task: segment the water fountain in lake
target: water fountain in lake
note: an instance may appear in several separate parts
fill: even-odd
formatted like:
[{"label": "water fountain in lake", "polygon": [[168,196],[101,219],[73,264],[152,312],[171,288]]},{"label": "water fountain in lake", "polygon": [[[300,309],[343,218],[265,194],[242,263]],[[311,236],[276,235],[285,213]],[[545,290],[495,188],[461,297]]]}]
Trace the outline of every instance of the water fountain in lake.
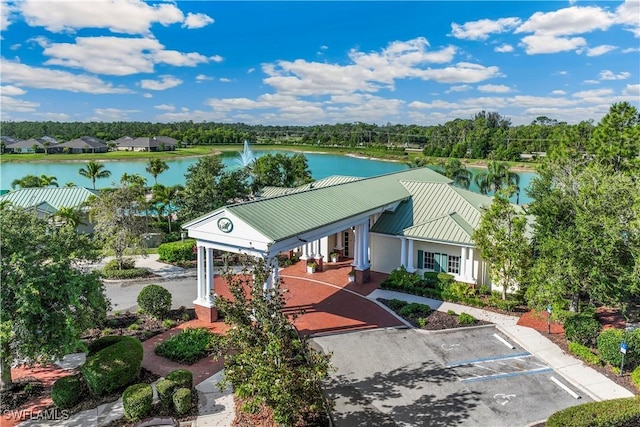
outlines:
[{"label": "water fountain in lake", "polygon": [[243,151],[238,154],[237,162],[240,166],[245,167],[250,166],[255,160],[254,154],[249,147],[249,142],[245,139]]}]

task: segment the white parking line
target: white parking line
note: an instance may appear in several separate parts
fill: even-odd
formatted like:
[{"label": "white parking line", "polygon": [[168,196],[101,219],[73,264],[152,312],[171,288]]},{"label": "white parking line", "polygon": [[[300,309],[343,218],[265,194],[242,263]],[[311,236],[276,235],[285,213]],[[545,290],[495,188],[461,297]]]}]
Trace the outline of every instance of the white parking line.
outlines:
[{"label": "white parking line", "polygon": [[500,341],[506,346],[511,349],[515,349],[515,346],[510,343],[500,336],[498,334],[494,333],[494,337],[498,339]]},{"label": "white parking line", "polygon": [[559,381],[559,380],[552,376],[550,378],[552,382],[553,382],[564,390],[569,394],[576,399],[580,399],[582,397],[576,393],[563,383]]}]

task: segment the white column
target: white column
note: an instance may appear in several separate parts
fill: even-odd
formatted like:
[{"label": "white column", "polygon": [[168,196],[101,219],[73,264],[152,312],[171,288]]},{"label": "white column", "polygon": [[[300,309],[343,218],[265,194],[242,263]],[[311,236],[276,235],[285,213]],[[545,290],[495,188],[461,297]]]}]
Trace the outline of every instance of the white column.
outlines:
[{"label": "white column", "polygon": [[407,267],[407,271],[412,273],[416,271],[416,269],[414,266],[414,240],[412,239],[408,239],[408,254]]},{"label": "white column", "polygon": [[474,250],[473,248],[469,248],[469,256],[468,271],[467,275],[470,279],[475,281],[476,277],[475,267],[474,256]]},{"label": "white column", "polygon": [[401,247],[400,254],[400,262],[402,266],[406,268],[407,266],[407,259],[406,240],[408,240],[404,237],[401,237],[400,240]]},{"label": "white column", "polygon": [[337,233],[336,233],[335,237],[336,241],[335,249],[338,250],[344,249],[343,248],[343,241],[344,243],[343,233],[345,232],[341,231]]},{"label": "white column", "polygon": [[203,296],[203,300],[209,303],[213,303],[213,294],[212,296],[214,285],[214,275],[213,252],[213,248],[206,248],[206,273],[203,290],[204,292]]},{"label": "white column", "polygon": [[301,246],[302,251],[302,255],[300,257],[301,260],[306,260],[309,258],[308,253],[308,245],[306,242],[305,244]]},{"label": "white column", "polygon": [[268,272],[266,276],[265,282],[263,284],[263,291],[267,292],[271,287],[272,277],[272,268],[273,258],[267,258],[266,263],[267,270]]},{"label": "white column", "polygon": [[466,279],[467,277],[467,248],[465,247],[461,247],[460,265],[459,268],[459,276],[460,276]]},{"label": "white column", "polygon": [[370,228],[369,223],[369,219],[362,224],[363,232],[363,256],[362,261],[363,269],[370,268],[369,259],[370,261],[369,252],[369,230]]},{"label": "white column", "polygon": [[197,246],[197,299],[193,302],[200,304],[203,298],[203,294],[202,290],[204,285],[205,277],[205,260],[204,247],[200,246]]},{"label": "white column", "polygon": [[321,256],[325,262],[329,262],[329,255],[332,251],[329,250],[329,240],[327,235],[319,240],[319,250],[318,254],[320,258]]},{"label": "white column", "polygon": [[352,265],[357,269],[359,269],[360,265],[359,263],[361,247],[360,242],[360,236],[361,234],[360,229],[360,225],[354,227],[353,251],[353,261]]}]

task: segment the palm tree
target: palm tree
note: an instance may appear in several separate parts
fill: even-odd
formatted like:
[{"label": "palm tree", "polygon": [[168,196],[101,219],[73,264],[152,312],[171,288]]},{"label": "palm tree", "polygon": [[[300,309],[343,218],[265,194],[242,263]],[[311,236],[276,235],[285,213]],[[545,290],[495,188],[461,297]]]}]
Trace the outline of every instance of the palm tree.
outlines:
[{"label": "palm tree", "polygon": [[133,174],[123,173],[120,180],[121,184],[133,187],[138,187],[144,189],[146,186],[146,179],[139,174]]},{"label": "palm tree", "polygon": [[50,215],[55,224],[62,226],[69,226],[75,229],[80,225],[83,224],[82,219],[82,214],[80,210],[72,207],[62,207],[54,213]]},{"label": "palm tree", "polygon": [[459,159],[449,158],[446,163],[440,166],[441,173],[447,177],[453,180],[453,184],[465,189],[469,189],[470,185],[471,185],[472,173],[463,165]]},{"label": "palm tree", "polygon": [[58,187],[59,185],[55,176],[48,176],[44,174],[40,175],[41,185],[43,187],[53,186]]},{"label": "palm tree", "polygon": [[155,185],[153,188],[153,196],[150,203],[156,204],[159,216],[166,212],[168,223],[168,230],[171,234],[171,219],[174,209],[175,202],[181,191],[183,191],[184,187],[180,185],[171,186]]},{"label": "palm tree", "polygon": [[84,177],[88,178],[92,180],[93,188],[95,191],[95,185],[96,179],[101,178],[107,178],[111,175],[110,171],[104,169],[106,165],[93,161],[87,162],[86,168],[84,167],[79,170],[79,174]]},{"label": "palm tree", "polygon": [[154,184],[157,185],[157,176],[165,171],[169,169],[169,167],[167,163],[161,159],[157,158],[149,159],[147,163],[146,171],[153,176],[154,180]]},{"label": "palm tree", "polygon": [[[17,187],[24,188],[36,188],[46,186],[43,182],[42,178],[34,175],[26,175],[21,178],[15,179],[10,183],[13,190]],[[55,177],[51,177],[54,179],[55,181]]]},{"label": "palm tree", "polygon": [[487,167],[487,171],[479,173],[475,178],[475,182],[482,194],[487,194],[490,192],[495,192],[509,187],[511,194],[516,193],[517,195],[516,203],[519,204],[520,188],[520,179],[519,175],[509,170],[507,165],[504,163],[496,161],[489,161]]}]

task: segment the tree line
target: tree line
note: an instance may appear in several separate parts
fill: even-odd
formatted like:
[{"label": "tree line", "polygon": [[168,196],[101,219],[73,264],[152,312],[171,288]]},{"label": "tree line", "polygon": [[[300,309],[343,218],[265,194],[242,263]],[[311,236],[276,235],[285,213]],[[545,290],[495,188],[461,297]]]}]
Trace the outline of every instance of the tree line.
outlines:
[{"label": "tree line", "polygon": [[186,145],[239,144],[246,140],[255,143],[310,144],[322,146],[357,147],[372,147],[409,146],[422,148],[426,156],[507,160],[519,160],[521,153],[548,152],[566,139],[571,139],[582,145],[588,144],[593,137],[595,126],[592,120],[586,120],[574,125],[545,116],[536,117],[530,124],[514,126],[509,118],[494,112],[481,111],[472,118],[466,119],[458,118],[442,124],[429,126],[394,124],[377,125],[360,122],[316,125],[310,126],[249,125],[242,123],[227,124],[210,122],[196,123],[192,121],[169,123],[131,122],[2,122],[0,132],[2,136],[25,139],[49,136],[62,140],[68,140],[88,135],[109,141],[125,136],[137,137],[153,135],[171,136]]}]

